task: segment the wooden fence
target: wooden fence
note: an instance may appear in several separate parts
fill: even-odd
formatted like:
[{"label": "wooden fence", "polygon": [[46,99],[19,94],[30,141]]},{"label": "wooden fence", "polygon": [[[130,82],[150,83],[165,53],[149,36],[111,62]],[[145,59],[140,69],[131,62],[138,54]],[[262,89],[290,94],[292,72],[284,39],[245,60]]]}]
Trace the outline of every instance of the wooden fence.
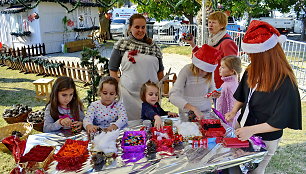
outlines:
[{"label": "wooden fence", "polygon": [[[40,45],[24,47],[20,49],[19,48],[15,49],[9,49],[9,51],[2,51],[1,55],[13,57],[6,59],[0,59],[0,65],[4,65],[9,67],[11,69],[16,70],[20,70],[20,72],[29,73],[33,73],[38,75],[58,77],[59,76],[67,76],[72,78],[77,81],[84,82],[86,83],[91,82],[91,77],[89,72],[86,67],[81,66],[79,62],[73,62],[52,60],[37,58],[29,58],[38,55],[45,55],[45,44]],[[172,80],[168,78],[164,82],[163,88],[163,93],[162,95],[167,97],[169,92],[170,83],[174,83],[176,81],[176,77],[175,73],[172,77]],[[103,64],[98,67],[98,72],[102,77],[103,73]],[[57,64],[57,66],[43,66],[47,64],[52,65]],[[35,61],[44,61],[44,63],[35,63]],[[25,59],[29,59],[26,62]]]},{"label": "wooden fence", "polygon": [[43,44],[30,45],[24,46],[20,48],[14,49],[16,48],[10,48],[7,50],[5,50],[1,53],[4,53],[13,57],[23,57],[21,58],[29,57],[33,57],[42,55],[46,55],[45,46],[44,42]]}]

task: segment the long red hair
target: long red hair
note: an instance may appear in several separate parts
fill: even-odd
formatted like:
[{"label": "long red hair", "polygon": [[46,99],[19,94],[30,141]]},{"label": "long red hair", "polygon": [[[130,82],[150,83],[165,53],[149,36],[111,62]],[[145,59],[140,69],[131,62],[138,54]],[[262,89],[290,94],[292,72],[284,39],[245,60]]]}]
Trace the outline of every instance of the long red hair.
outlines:
[{"label": "long red hair", "polygon": [[269,50],[261,53],[250,53],[249,55],[251,62],[247,69],[248,73],[248,77],[247,82],[249,87],[253,88],[257,85],[256,91],[268,92],[273,91],[279,88],[284,79],[288,76],[293,84],[297,86],[296,79],[292,69],[287,60],[284,52],[280,44],[277,42],[276,46]]}]

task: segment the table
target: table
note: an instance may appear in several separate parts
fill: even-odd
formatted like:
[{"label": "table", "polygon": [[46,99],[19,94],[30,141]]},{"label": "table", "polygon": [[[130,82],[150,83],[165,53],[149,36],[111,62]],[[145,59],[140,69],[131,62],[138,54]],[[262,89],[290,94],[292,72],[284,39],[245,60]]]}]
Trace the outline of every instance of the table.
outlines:
[{"label": "table", "polygon": [[35,85],[36,99],[47,99],[48,101],[49,97],[49,88],[48,88],[50,85],[50,91],[52,88],[52,84],[54,79],[49,79],[44,78],[36,80],[32,83]]},{"label": "table", "polygon": [[[268,152],[262,148],[259,152],[253,152],[248,148],[240,149],[226,148],[221,144],[216,144],[214,147],[205,149],[203,148],[192,148],[188,146],[181,150],[175,150],[175,156],[164,156],[157,153],[155,158],[151,158],[145,157],[136,162],[130,163],[126,163],[121,157],[122,153],[121,148],[118,148],[118,156],[114,162],[108,166],[104,166],[101,171],[94,169],[90,156],[83,165],[82,168],[77,171],[73,171],[73,173],[91,173],[95,172],[104,173],[154,173],[201,173],[219,170],[251,162],[259,163]],[[64,132],[60,131],[53,133],[46,133],[31,135],[29,137],[26,151],[32,146],[39,144],[42,145],[56,146],[57,148],[55,153],[59,150],[61,146],[65,141],[65,139],[88,140],[88,137],[85,131],[84,131],[77,135],[73,135],[69,132]],[[125,130],[138,130],[141,126],[141,120],[136,120],[134,121],[129,121],[129,126]],[[49,166],[47,173],[66,173],[63,171],[57,171],[56,169],[57,161],[53,161]],[[232,131],[230,127],[225,127],[227,131],[226,136],[232,136]],[[122,131],[118,139],[121,139],[124,131]],[[91,148],[91,144],[89,144],[89,149]]]}]

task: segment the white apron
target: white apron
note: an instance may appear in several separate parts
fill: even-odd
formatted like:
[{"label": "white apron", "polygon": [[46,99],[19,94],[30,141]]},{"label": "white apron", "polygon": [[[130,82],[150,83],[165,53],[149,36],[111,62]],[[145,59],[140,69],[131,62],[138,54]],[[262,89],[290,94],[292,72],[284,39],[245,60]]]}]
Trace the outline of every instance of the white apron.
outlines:
[{"label": "white apron", "polygon": [[158,81],[157,73],[159,69],[159,62],[156,56],[146,55],[138,53],[134,58],[137,63],[134,64],[128,60],[128,51],[126,51],[122,57],[121,66],[121,70],[122,74],[120,78],[119,87],[120,93],[120,97],[126,109],[128,118],[130,120],[136,120],[141,118],[141,108],[142,102],[140,98],[140,90],[142,85],[149,80],[153,82],[157,83]]}]

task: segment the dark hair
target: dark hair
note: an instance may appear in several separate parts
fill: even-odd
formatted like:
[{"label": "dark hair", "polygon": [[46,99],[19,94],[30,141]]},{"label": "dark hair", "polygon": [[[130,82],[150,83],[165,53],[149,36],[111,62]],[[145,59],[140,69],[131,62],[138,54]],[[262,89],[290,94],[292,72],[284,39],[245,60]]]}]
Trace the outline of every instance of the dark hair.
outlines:
[{"label": "dark hair", "polygon": [[159,91],[159,88],[157,84],[153,82],[151,82],[150,80],[148,81],[142,85],[140,92],[140,97],[143,102],[146,102],[146,98],[145,93],[146,95],[147,87],[149,86],[156,87]]},{"label": "dark hair", "polygon": [[100,95],[100,94],[103,89],[103,85],[106,84],[110,84],[115,86],[115,90],[119,100],[120,97],[119,92],[119,90],[118,81],[114,78],[110,76],[106,76],[102,78],[100,82],[98,91],[98,95]]},{"label": "dark hair", "polygon": [[62,113],[59,113],[58,108],[59,104],[58,97],[58,93],[65,90],[72,89],[74,90],[72,99],[68,105],[69,105],[70,111],[72,115],[76,121],[79,120],[79,111],[82,110],[83,110],[83,105],[79,98],[77,93],[76,86],[72,78],[64,76],[62,76],[57,78],[52,88],[49,101],[47,105],[49,104],[51,105],[50,109],[50,113],[52,117],[55,121],[59,119],[59,115]]},{"label": "dark hair", "polygon": [[[131,28],[133,24],[135,19],[142,19],[146,21],[146,18],[141,14],[133,14],[129,19],[129,26],[128,33],[130,33],[130,28]],[[147,36],[147,34],[146,34],[143,39],[144,39],[144,41],[148,44],[152,44],[152,39]]]}]

